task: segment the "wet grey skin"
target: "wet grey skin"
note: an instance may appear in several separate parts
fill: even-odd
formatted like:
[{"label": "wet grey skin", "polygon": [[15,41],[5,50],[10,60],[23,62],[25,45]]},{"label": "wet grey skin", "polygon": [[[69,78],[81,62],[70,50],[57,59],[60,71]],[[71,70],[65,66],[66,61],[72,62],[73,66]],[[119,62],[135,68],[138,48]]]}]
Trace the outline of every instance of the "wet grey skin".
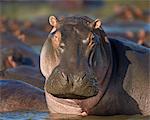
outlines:
[{"label": "wet grey skin", "polygon": [[0,80],[0,93],[1,97],[0,108],[0,112],[20,111],[48,111],[46,103],[44,91],[40,89],[22,81],[14,80]]},{"label": "wet grey skin", "polygon": [[58,19],[54,16],[50,16],[49,21],[53,28],[43,46],[41,51],[40,58],[40,67],[42,73],[46,79],[45,84],[45,90],[46,98],[49,110],[51,113],[72,114],[84,116],[87,115],[130,115],[137,114],[150,115],[150,97],[149,93],[150,89],[149,80],[149,63],[150,49],[141,46],[136,44],[129,41],[125,41],[109,38],[108,38],[106,34],[102,28],[100,20],[96,19],[95,21],[85,16],[79,17],[78,16],[66,17],[62,19]]}]

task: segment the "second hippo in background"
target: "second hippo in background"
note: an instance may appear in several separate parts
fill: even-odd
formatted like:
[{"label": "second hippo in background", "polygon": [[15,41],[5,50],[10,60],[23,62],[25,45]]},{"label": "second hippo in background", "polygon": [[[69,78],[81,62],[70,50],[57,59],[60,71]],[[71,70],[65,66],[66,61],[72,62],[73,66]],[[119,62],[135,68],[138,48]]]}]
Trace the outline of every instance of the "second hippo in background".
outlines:
[{"label": "second hippo in background", "polygon": [[0,48],[1,62],[0,62],[2,66],[0,68],[2,69],[4,66],[5,68],[14,67],[20,65],[27,65],[35,67],[39,67],[39,55],[35,53],[31,47],[25,44],[19,40],[14,36],[9,33],[5,32],[1,33],[0,34],[0,44],[1,42]]},{"label": "second hippo in background", "polygon": [[0,80],[16,80],[23,81],[27,83],[32,85],[41,89],[44,89],[44,82],[45,82],[44,78],[40,72],[41,71],[37,68],[29,66],[24,66],[20,65],[22,66],[18,66],[14,68],[10,68],[2,71],[0,71]]}]

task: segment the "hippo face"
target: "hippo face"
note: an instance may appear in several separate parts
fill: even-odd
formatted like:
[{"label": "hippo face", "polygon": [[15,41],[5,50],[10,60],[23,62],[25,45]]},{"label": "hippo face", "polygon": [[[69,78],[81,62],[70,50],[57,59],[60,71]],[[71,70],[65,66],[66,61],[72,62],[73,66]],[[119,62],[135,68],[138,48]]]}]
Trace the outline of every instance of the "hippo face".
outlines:
[{"label": "hippo face", "polygon": [[56,17],[52,16],[49,19],[50,24],[54,27],[53,28],[49,35],[47,40],[44,45],[42,49],[41,56],[41,70],[43,74],[46,78],[47,80],[45,86],[47,92],[57,97],[66,98],[70,98],[74,99],[81,98],[86,98],[91,97],[97,95],[99,91],[99,87],[95,69],[99,60],[99,59],[96,58],[99,57],[98,52],[96,52],[100,45],[100,39],[99,35],[94,32],[95,30],[99,28],[101,24],[100,20],[96,20],[92,22],[85,22],[85,20],[81,19],[79,20],[75,18],[74,19],[70,18],[64,19],[59,21]]}]

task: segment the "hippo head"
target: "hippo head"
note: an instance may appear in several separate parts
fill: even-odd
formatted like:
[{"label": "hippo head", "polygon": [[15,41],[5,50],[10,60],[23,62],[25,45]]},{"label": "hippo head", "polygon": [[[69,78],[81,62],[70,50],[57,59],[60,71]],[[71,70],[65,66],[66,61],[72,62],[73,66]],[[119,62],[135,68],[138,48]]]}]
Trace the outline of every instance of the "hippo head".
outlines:
[{"label": "hippo head", "polygon": [[20,65],[34,66],[33,65],[33,61],[28,57],[24,57],[22,53],[14,48],[8,47],[9,48],[4,48],[0,50],[1,55],[0,53],[1,60],[0,63],[0,71],[4,70],[8,68],[14,68]]},{"label": "hippo head", "polygon": [[44,44],[41,52],[40,61],[41,70],[46,79],[45,87],[46,91],[56,97],[62,98],[77,99],[83,99],[91,97],[97,95],[100,89],[100,84],[102,84],[105,74],[108,68],[108,62],[104,44],[108,44],[106,39],[102,40],[103,39],[99,33],[101,26],[101,22],[98,18],[94,21],[86,17],[67,17],[60,20],[53,16],[50,16],[49,21],[50,25],[54,27],[53,28],[50,33],[47,40]]}]

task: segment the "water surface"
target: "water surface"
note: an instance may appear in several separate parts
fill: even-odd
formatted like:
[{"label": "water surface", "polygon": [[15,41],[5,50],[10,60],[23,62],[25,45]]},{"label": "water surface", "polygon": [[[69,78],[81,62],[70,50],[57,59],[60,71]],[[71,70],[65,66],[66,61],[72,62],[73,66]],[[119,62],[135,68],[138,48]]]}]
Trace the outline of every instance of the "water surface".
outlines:
[{"label": "water surface", "polygon": [[145,117],[141,115],[133,115],[129,116],[125,115],[107,116],[90,116],[84,117],[69,115],[61,115],[59,114],[51,115],[47,112],[34,112],[28,111],[26,112],[12,112],[0,113],[0,120],[150,120],[150,116],[147,116]]}]

